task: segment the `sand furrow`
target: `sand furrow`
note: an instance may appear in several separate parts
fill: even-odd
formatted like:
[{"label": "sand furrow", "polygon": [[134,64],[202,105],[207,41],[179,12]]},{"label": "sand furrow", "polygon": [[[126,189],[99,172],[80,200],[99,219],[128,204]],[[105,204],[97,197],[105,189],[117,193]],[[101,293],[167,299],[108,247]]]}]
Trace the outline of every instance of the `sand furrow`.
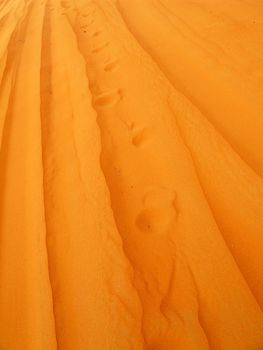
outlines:
[{"label": "sand furrow", "polygon": [[[0,151],[1,147],[3,133],[5,122],[6,117],[8,110],[12,93],[12,88],[14,85],[15,78],[20,55],[23,41],[24,43],[25,31],[24,33],[25,28],[24,21],[27,14],[26,7],[24,13],[21,13],[17,21],[12,21],[12,29],[9,33],[8,39],[5,34],[1,37],[5,39],[2,42],[2,54],[0,62],[0,83],[1,81],[0,90]],[[22,26],[24,29],[21,29]]]},{"label": "sand furrow", "polygon": [[126,0],[0,0],[0,350],[254,350],[263,348],[263,270],[262,266],[263,226],[263,150],[262,146],[263,74],[263,6],[259,0]]},{"label": "sand furrow", "polygon": [[[1,151],[2,139],[4,130],[5,120],[7,115],[9,103],[11,93],[12,83],[13,83],[14,63],[11,67],[5,67],[5,71],[4,71],[2,76],[1,76],[0,97],[0,153]],[[4,64],[6,65],[7,59],[7,55],[6,55]]]},{"label": "sand furrow", "polygon": [[[1,281],[0,298],[0,321],[1,325],[0,334],[0,347],[4,349],[56,349],[54,330],[52,304],[47,265],[42,183],[41,142],[40,131],[39,98],[40,43],[43,12],[42,7],[35,3],[25,16],[25,21],[20,30],[25,40],[24,46],[17,53],[19,61],[12,91],[12,95],[7,114],[2,143],[0,164],[1,172],[0,188],[1,196],[1,228],[1,262],[0,277]],[[28,63],[32,69],[25,74]],[[35,33],[29,37],[28,33],[32,33],[32,27]],[[13,308],[15,312],[9,312]]]},{"label": "sand furrow", "polygon": [[[262,297],[263,293],[261,279],[263,271],[260,263],[262,255],[263,209],[263,183],[261,177],[257,176],[236,154],[220,135],[216,131],[213,127],[201,114],[185,101],[172,92],[170,99],[171,107],[175,115],[185,141],[192,155],[202,186],[220,229],[241,271],[247,280],[248,284],[262,308],[263,302]],[[240,218],[240,212],[245,214]],[[248,258],[253,254],[253,259]],[[257,242],[255,247],[254,242]]]},{"label": "sand furrow", "polygon": [[[157,9],[152,2],[145,1],[142,7],[140,0],[132,3],[127,0],[118,0],[118,7],[127,25],[144,49],[153,57],[172,84],[193,102],[198,108],[214,125],[241,156],[258,174],[263,175],[263,156],[261,144],[261,131],[263,127],[261,115],[263,100],[259,98],[257,93],[251,92],[243,81],[224,65],[220,65],[208,57],[199,47],[182,37]],[[209,99],[205,98],[210,90],[214,91]],[[239,115],[238,126],[234,116]],[[156,31],[156,35],[152,35],[152,27]],[[205,73],[209,66],[209,74]],[[193,86],[200,86],[194,90]],[[220,95],[220,103],[217,102]],[[253,117],[253,123],[249,122]]]},{"label": "sand furrow", "polygon": [[16,1],[18,2],[10,2],[10,5],[12,5],[12,8],[7,8],[6,11],[2,11],[0,12],[3,16],[3,17],[0,22],[1,35],[0,40],[0,60],[6,54],[7,54],[8,45],[14,32],[19,25],[19,24],[21,20],[27,12],[28,5],[22,2]]},{"label": "sand furrow", "polygon": [[[258,88],[262,85],[262,76],[260,72],[262,69],[260,64],[263,50],[262,41],[262,7],[259,2],[248,2],[244,1],[220,2],[214,3],[212,7],[210,2],[205,0],[198,4],[197,2],[187,3],[170,0],[159,0],[166,9],[166,13],[170,13],[171,18],[180,16],[180,20],[194,32],[196,36],[202,38],[202,48],[210,47],[211,51],[218,52],[217,60],[225,64],[231,65],[231,69],[235,70],[242,78],[247,80],[246,82],[252,89],[254,86],[253,92],[262,98],[262,94]],[[217,51],[217,48],[224,51],[228,58],[232,60],[227,62],[222,56],[222,52]],[[232,10],[235,5],[235,11]]]},{"label": "sand furrow", "polygon": [[[45,37],[46,47],[42,63],[42,113],[44,180],[49,259],[55,311],[58,347],[62,349],[81,349],[85,347],[95,349],[143,349],[143,340],[141,334],[141,307],[132,283],[132,273],[125,257],[112,215],[108,193],[100,166],[100,143],[95,111],[92,108],[83,59],[78,50],[74,34],[65,16],[61,16],[61,7],[51,1],[48,11],[49,24],[46,28],[49,38]],[[61,40],[65,35],[68,39],[66,43]],[[119,337],[120,332],[124,337]]]},{"label": "sand furrow", "polygon": [[[165,308],[167,313],[173,315],[171,320],[160,311],[165,294],[170,294],[169,287],[178,253],[183,255],[188,263],[196,282],[199,298],[200,318],[209,336],[211,347],[215,349],[236,347],[245,348],[260,345],[262,316],[259,308],[245,283],[214,222],[195,174],[191,159],[178,132],[174,117],[167,102],[170,88],[161,73],[127,33],[121,19],[114,26],[94,3],[90,10],[94,21],[86,21],[84,17],[76,23],[80,49],[87,62],[87,70],[93,95],[93,104],[97,112],[102,138],[102,164],[111,194],[116,221],[124,242],[124,247],[135,270],[135,284],[140,294],[144,309],[143,328],[148,348],[158,349],[162,347],[168,349],[173,348],[181,343],[188,344],[195,339],[187,334],[190,327],[192,336],[196,335],[201,348],[206,348],[208,344],[200,327],[197,308],[191,307],[191,322],[180,309],[174,303],[176,297],[168,298]],[[235,326],[236,335],[226,336],[226,328],[234,324],[236,319],[242,319],[241,313],[245,311],[238,308],[241,303],[250,314],[253,324],[257,324],[258,333],[255,337],[254,328],[247,329],[247,322]],[[117,60],[118,64],[113,73],[105,72],[104,65],[107,60]],[[222,291],[219,286],[228,278],[235,282]],[[103,28],[99,38],[90,38],[89,32],[96,32],[98,28]],[[154,149],[159,149],[163,157],[156,156]],[[172,290],[175,296],[178,288],[176,282]],[[129,78],[124,74],[129,66]],[[187,321],[180,325],[180,317]],[[214,325],[218,323],[225,326],[219,328]],[[209,280],[212,288],[206,288]],[[220,261],[220,266],[216,266],[215,261]],[[99,51],[94,52],[95,47],[100,47]],[[195,293],[190,293],[190,297],[194,298]],[[200,251],[204,257],[200,261]],[[87,24],[87,31],[82,30]],[[199,209],[196,216],[196,205]],[[220,299],[217,295],[220,288]],[[217,319],[216,323],[210,321]]]},{"label": "sand furrow", "polygon": [[50,102],[48,96],[51,90],[51,71],[50,34],[50,1],[46,1],[44,5],[45,7],[43,19],[42,35],[41,42],[41,53],[40,76],[40,112],[41,134],[42,158],[43,180],[43,201],[45,221],[46,233],[47,262],[52,297],[53,315],[55,328],[56,346],[59,350],[58,344],[57,327],[57,323],[54,300],[54,289],[52,276],[51,259],[48,240],[49,238],[49,231],[47,219],[46,206],[46,180],[45,178],[46,174],[45,163],[44,159],[46,150],[45,149],[45,141],[44,134],[46,123],[43,119],[50,111]]},{"label": "sand furrow", "polygon": [[[151,259],[151,254],[147,257],[148,263],[144,266],[138,267],[140,252],[135,253],[139,247],[135,239],[124,236],[123,228],[119,225],[123,220],[123,216],[120,211],[120,215],[115,216],[124,241],[124,247],[129,258],[135,269],[135,284],[139,291],[141,298],[143,297],[144,314],[144,332],[147,342],[149,348],[159,348],[163,341],[168,350],[173,344],[187,342],[190,340],[184,339],[184,331],[180,319],[176,314],[175,309],[169,313],[171,306],[168,302],[163,302],[161,307],[162,298],[158,294],[158,277],[153,275],[153,282],[155,278],[157,285],[153,288],[152,282],[147,280],[142,275],[142,283],[149,284],[148,288],[152,287],[155,296],[149,296],[148,293],[143,292],[144,288],[140,287],[138,279],[140,274],[145,274],[147,269],[152,265]],[[108,41],[112,46],[112,41],[107,40],[108,33],[103,30],[99,38],[89,39],[90,42],[85,41],[84,33],[81,29],[82,24],[76,29],[79,36],[79,46],[87,60],[87,71],[90,78],[91,88],[94,94],[93,102],[99,117],[98,121],[102,129],[102,140],[105,148],[105,126],[105,121],[103,124],[102,119],[106,118],[104,114],[108,115],[108,118],[113,120],[113,124],[125,132],[126,127],[125,122],[113,115],[116,111],[116,107],[123,97],[121,89],[115,88],[110,88],[104,92],[102,85],[109,83],[107,78],[103,82],[103,73],[101,81],[97,81],[93,78],[94,74],[100,74],[99,70],[105,74],[109,74],[108,70],[104,71],[103,62],[108,59],[116,61],[116,57],[108,58],[107,49],[103,43]],[[119,190],[112,182],[112,176],[109,178],[109,169],[105,169],[105,160],[112,163],[112,167],[117,173],[122,171],[121,167],[122,163],[115,167],[118,163],[119,159],[110,158],[108,161],[105,157],[105,149],[103,149],[102,158],[103,166],[112,196],[113,206],[116,214],[116,195],[122,192],[121,187]],[[133,130],[131,125],[130,130],[134,135],[131,140],[131,147],[134,148],[143,146],[147,137],[139,130]],[[138,215],[136,224],[143,234],[148,228],[145,216],[148,213],[143,211]],[[150,331],[145,326],[154,322],[156,322],[162,330],[162,334],[157,338],[154,334],[154,330]],[[95,6],[96,16],[96,20],[91,29],[95,33],[98,27],[103,27],[104,25]],[[96,73],[88,70],[89,64],[88,56],[94,56],[94,59],[91,58],[93,66],[97,67]],[[132,239],[135,251],[131,255],[131,249],[127,245],[128,242],[132,243]],[[197,338],[201,345],[203,343],[202,337],[197,330]],[[179,330],[172,336],[172,328],[179,326]],[[94,51],[93,47],[102,47],[101,52]],[[136,191],[136,184],[129,186],[132,191]],[[159,225],[163,225],[161,221],[153,230],[159,230]],[[145,304],[147,294],[150,300]],[[132,227],[127,227],[126,230],[130,231]],[[145,250],[145,255],[149,254],[148,250]],[[120,69],[118,64],[115,71]],[[168,339],[164,339],[164,333]],[[173,216],[173,209],[170,214]],[[116,179],[117,181],[120,175],[120,173]],[[153,302],[154,298],[158,301]],[[169,279],[167,275],[167,284]],[[163,310],[157,310],[161,308],[162,306]],[[84,48],[83,44],[87,44]],[[151,306],[151,301],[154,304]],[[109,136],[114,139],[112,135]],[[171,262],[169,265],[172,267]],[[117,118],[116,123],[114,121]],[[167,195],[169,196],[169,190]],[[119,203],[120,205],[125,203]],[[168,290],[167,294],[170,294]]]},{"label": "sand furrow", "polygon": [[[178,95],[173,102],[173,110],[181,126],[188,145],[198,165],[201,161],[201,168],[197,168],[201,182],[218,224],[228,245],[248,283],[260,304],[262,306],[262,287],[260,283],[262,273],[259,262],[261,258],[262,237],[262,205],[263,201],[262,192],[262,181],[232,150],[219,134],[214,129],[202,116],[197,109],[193,112],[193,108],[187,107],[187,101],[183,109],[181,109],[182,103]],[[218,181],[211,181],[211,175],[219,165],[220,170],[215,172],[218,177]],[[220,140],[211,154],[211,146],[217,138]],[[249,214],[240,221],[240,211],[244,211]],[[220,184],[228,185],[228,191],[222,191]],[[213,136],[204,136],[208,129],[213,131]],[[252,260],[248,258],[253,251],[256,258]],[[195,133],[203,127],[200,125],[205,125],[200,133],[199,138]],[[189,118],[195,119],[194,125],[189,124]],[[258,249],[255,252],[254,239],[256,240]],[[201,155],[200,146],[205,154]],[[251,220],[246,219],[250,216]],[[205,145],[201,146],[205,141]],[[244,169],[241,173],[240,169]],[[249,236],[246,235],[250,232]]]}]

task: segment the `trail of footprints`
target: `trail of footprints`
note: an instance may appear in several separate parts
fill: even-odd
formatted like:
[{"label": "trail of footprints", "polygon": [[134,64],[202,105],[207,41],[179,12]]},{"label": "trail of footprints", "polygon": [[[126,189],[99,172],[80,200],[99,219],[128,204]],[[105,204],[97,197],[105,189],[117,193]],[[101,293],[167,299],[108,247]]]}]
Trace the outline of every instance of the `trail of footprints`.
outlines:
[{"label": "trail of footprints", "polygon": [[[138,231],[145,234],[162,235],[169,235],[172,231],[177,219],[178,214],[177,207],[177,197],[175,191],[156,187],[143,194],[141,205],[141,210],[138,214],[135,220],[135,225]],[[90,42],[88,46],[91,52],[91,58],[87,57],[86,61],[92,60],[91,64],[95,61],[97,65],[100,60],[103,60],[102,70],[106,74],[113,73],[118,69],[120,62],[119,58],[113,57],[110,51],[110,42],[103,38],[105,34],[101,27],[97,28],[96,17],[96,10],[95,8],[90,11],[81,15],[79,27],[83,35],[88,33],[88,39]],[[124,94],[121,88],[117,87],[102,91],[98,93],[95,85],[91,82],[90,87],[93,97],[93,104],[95,109],[99,114],[101,109],[115,108],[122,101]],[[152,130],[147,127],[137,126],[134,122],[128,123],[122,120],[125,124],[129,131],[131,145],[136,148],[140,148],[145,145],[152,135]],[[110,58],[103,59],[106,55]],[[103,53],[102,58],[98,56]],[[68,2],[65,7],[69,7]]]},{"label": "trail of footprints", "polygon": [[[91,1],[86,4],[85,11],[79,11],[71,0],[61,0],[61,13],[63,20],[67,19],[76,33],[76,41],[82,41],[84,46],[78,49],[84,58],[89,70],[88,77],[93,106],[99,118],[103,119],[104,117],[115,118],[126,126],[126,131],[122,136],[129,148],[130,153],[138,154],[138,159],[141,154],[148,155],[149,146],[155,135],[154,128],[151,124],[144,123],[138,118],[126,117],[125,112],[119,113],[119,108],[125,100],[128,93],[122,85],[118,76],[122,62],[121,56],[112,49],[113,42],[109,39],[103,20],[99,21],[99,14],[95,4]],[[136,175],[142,182],[141,188],[137,189],[133,184],[129,190],[139,198],[138,203],[132,216],[132,231],[139,242],[144,241],[150,246],[144,253],[149,255],[149,271],[156,261],[151,249],[150,244],[155,241],[165,244],[176,231],[175,229],[180,219],[180,210],[177,193],[173,188],[165,188],[161,180],[149,186],[147,180],[153,180],[150,173],[155,168],[150,166],[148,178],[140,177],[140,171]],[[175,276],[172,272],[166,294],[162,294],[167,285],[161,290],[160,309],[170,321],[174,323],[174,311],[178,307],[173,305],[174,297],[169,294],[173,292],[172,284]],[[50,1],[47,6],[49,11],[57,11],[57,7],[53,8],[54,2]],[[136,163],[134,169],[141,163],[135,158],[131,158],[130,162]],[[55,168],[51,168],[51,173],[46,175],[54,178]],[[155,287],[158,288],[158,273],[152,273],[157,282]],[[5,22],[6,16],[0,19],[0,26]],[[121,170],[121,164],[115,164],[120,174]],[[176,260],[171,253],[171,266]],[[140,270],[140,265],[135,262],[135,269]],[[153,344],[149,349],[158,349]],[[22,44],[22,40],[18,40],[19,48]],[[49,193],[50,198],[52,203],[52,193]],[[150,282],[146,277],[145,283]],[[148,265],[144,268],[148,270]]]},{"label": "trail of footprints", "polygon": [[[118,88],[109,90],[101,92],[102,93],[97,94],[93,92],[93,101],[95,109],[102,108],[114,106],[122,100],[123,96],[122,90]],[[136,147],[141,146],[147,139],[149,135],[147,128],[143,128],[138,130],[134,130],[134,125],[130,130],[132,131],[131,135],[132,139],[132,144]],[[111,59],[105,60],[103,68],[104,72],[109,73],[114,72],[118,68],[119,62],[118,58]],[[103,42],[100,44],[95,44],[92,50],[92,54],[100,53],[101,51],[106,50],[110,46],[109,42]],[[102,30],[96,30],[90,35],[93,41],[102,36],[103,33]],[[79,27],[86,30],[82,32],[87,32],[88,25],[86,24]],[[92,14],[84,14],[83,17],[86,18]],[[94,23],[93,21],[88,24],[90,25]],[[94,15],[95,11],[91,13]]]},{"label": "trail of footprints", "polygon": [[[133,152],[143,152],[153,137],[154,131],[150,125],[140,125],[140,122],[127,118],[118,112],[118,109],[125,97],[126,90],[118,83],[117,74],[115,75],[120,67],[120,56],[111,50],[111,41],[107,38],[103,25],[96,22],[96,15],[95,10],[81,15],[75,29],[77,36],[77,40],[84,40],[85,50],[79,46],[80,51],[85,59],[87,65],[89,69],[87,73],[89,80],[89,87],[92,94],[92,100],[93,106],[97,113],[98,117],[108,116],[111,118],[118,118],[119,121],[125,124],[127,131],[127,143],[130,145]],[[174,233],[178,218],[177,194],[173,189],[161,187],[163,186],[156,184],[154,186],[148,187],[137,194],[141,199],[134,217],[134,232],[144,236],[146,240],[154,240],[159,237],[166,242]],[[168,301],[163,300],[160,306],[165,310],[165,314],[172,312],[173,308]],[[148,260],[154,265],[154,258],[149,250]],[[144,266],[140,267],[136,263],[134,267],[137,272],[142,268],[148,268]],[[106,82],[111,81],[100,87],[100,80],[104,80],[104,77]],[[94,20],[90,22],[91,14]],[[148,277],[143,282],[148,283]],[[154,277],[158,279],[158,274]],[[176,319],[173,315],[172,319]]]}]

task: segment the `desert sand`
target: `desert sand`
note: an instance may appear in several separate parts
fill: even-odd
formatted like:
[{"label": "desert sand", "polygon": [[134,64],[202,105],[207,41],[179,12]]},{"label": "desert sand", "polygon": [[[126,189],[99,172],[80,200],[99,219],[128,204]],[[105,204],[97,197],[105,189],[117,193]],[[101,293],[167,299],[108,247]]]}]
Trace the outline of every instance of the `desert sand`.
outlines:
[{"label": "desert sand", "polygon": [[260,0],[0,0],[0,350],[263,350],[263,36],[263,4]]}]

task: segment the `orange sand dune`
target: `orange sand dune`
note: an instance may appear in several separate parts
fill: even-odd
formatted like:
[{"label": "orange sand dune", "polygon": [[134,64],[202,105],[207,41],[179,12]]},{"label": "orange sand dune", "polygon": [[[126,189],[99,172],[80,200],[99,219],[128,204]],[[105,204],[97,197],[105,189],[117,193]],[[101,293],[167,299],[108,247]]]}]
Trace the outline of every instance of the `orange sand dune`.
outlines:
[{"label": "orange sand dune", "polygon": [[263,350],[263,345],[263,93],[263,3],[258,0],[73,0],[1,0],[0,5],[0,350]]}]

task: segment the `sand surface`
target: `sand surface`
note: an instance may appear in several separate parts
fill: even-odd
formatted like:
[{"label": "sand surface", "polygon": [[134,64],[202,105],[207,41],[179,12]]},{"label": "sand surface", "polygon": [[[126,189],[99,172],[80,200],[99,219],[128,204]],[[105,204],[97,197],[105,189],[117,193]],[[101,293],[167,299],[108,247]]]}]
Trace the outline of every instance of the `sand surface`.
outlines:
[{"label": "sand surface", "polygon": [[263,4],[260,0],[0,0],[0,350],[263,350],[263,32]]}]

